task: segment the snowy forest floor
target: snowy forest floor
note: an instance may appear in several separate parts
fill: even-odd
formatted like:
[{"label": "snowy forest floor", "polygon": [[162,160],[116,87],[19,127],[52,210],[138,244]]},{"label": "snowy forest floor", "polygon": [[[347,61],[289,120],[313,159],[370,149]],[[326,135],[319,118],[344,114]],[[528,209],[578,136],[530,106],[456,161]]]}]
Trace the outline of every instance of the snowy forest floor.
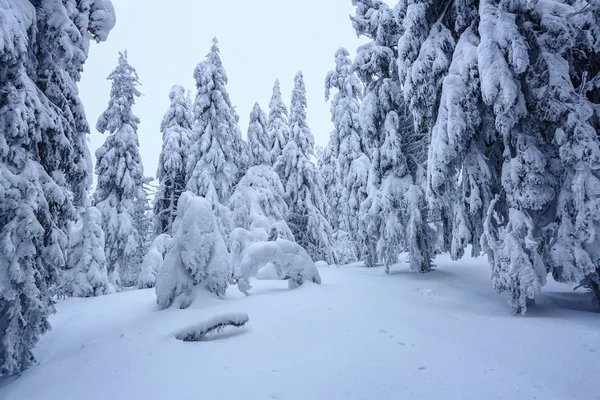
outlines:
[{"label": "snowy forest floor", "polygon": [[[1,400],[174,399],[267,399],[365,399],[504,399],[585,400],[600,399],[600,318],[581,291],[573,292],[569,287],[550,282],[526,317],[512,315],[503,297],[494,294],[489,279],[489,267],[485,259],[468,259],[457,263],[440,256],[437,271],[424,275],[409,274],[406,265],[398,264],[387,277],[382,268],[367,269],[356,266],[320,268],[323,286],[308,284],[291,291],[283,281],[253,281],[252,296],[246,297],[231,286],[224,301],[212,297],[198,298],[189,309],[157,310],[154,289],[134,291],[90,299],[69,299],[58,304],[58,312],[50,319],[54,330],[42,338],[35,352],[40,364],[0,385]],[[248,312],[250,320],[246,327],[227,330],[198,343],[175,340],[175,332],[221,312]]]}]

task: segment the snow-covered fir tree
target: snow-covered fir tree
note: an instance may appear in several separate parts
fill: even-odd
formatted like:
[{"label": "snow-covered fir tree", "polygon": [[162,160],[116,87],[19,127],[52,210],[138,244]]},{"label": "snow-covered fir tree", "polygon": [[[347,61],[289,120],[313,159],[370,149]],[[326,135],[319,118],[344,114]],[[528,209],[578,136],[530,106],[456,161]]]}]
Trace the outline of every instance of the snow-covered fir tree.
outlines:
[{"label": "snow-covered fir tree", "polygon": [[259,241],[275,240],[281,238],[294,241],[294,237],[286,221],[288,209],[285,199],[285,192],[278,175],[271,165],[271,146],[270,136],[266,126],[266,117],[257,103],[251,111],[247,137],[247,144],[250,151],[251,166],[236,187],[229,201],[229,207],[232,214],[232,222],[233,230],[230,239],[230,246],[233,268],[241,261],[240,257],[247,247],[253,243]]},{"label": "snow-covered fir tree", "polygon": [[102,214],[103,227],[105,234],[105,249],[110,283],[117,288],[131,284],[137,277],[136,271],[139,266],[144,239],[138,229],[136,218],[140,216],[140,199],[145,199],[143,166],[139,152],[139,143],[137,133],[139,118],[133,114],[132,108],[135,102],[135,98],[140,96],[138,76],[135,70],[128,62],[127,52],[119,53],[118,65],[108,78],[112,83],[109,103],[108,107],[99,118],[96,127],[99,132],[109,134],[103,146],[96,151],[97,162],[96,167],[98,181],[94,197],[95,205]]},{"label": "snow-covered fir tree", "polygon": [[134,205],[134,227],[140,236],[140,245],[137,252],[137,259],[127,270],[127,279],[128,287],[136,284],[139,273],[140,275],[141,264],[148,250],[150,245],[156,236],[155,220],[152,205],[149,200],[151,188],[148,186],[154,179],[151,177],[144,177],[140,194],[136,199]]},{"label": "snow-covered fir tree", "polygon": [[277,161],[289,139],[288,111],[284,102],[283,102],[279,80],[276,80],[274,84],[272,96],[269,105],[268,125],[269,135],[272,141],[271,150],[272,162],[273,165]]},{"label": "snow-covered fir tree", "polygon": [[192,137],[193,115],[191,102],[185,93],[183,86],[174,85],[169,95],[171,103],[169,109],[163,118],[161,125],[163,144],[158,166],[157,175],[159,186],[154,198],[155,229],[157,234],[167,233],[171,235],[171,227],[176,215],[176,206],[180,195],[185,190],[186,182],[186,166],[188,154],[192,143]]},{"label": "snow-covered fir tree", "polygon": [[360,100],[362,93],[362,85],[355,73],[351,70],[352,64],[348,51],[341,47],[335,54],[335,60],[336,68],[328,73],[325,84],[325,98],[329,100],[332,88],[337,90],[332,100],[331,108],[332,120],[335,128],[330,137],[328,148],[328,156],[335,160],[333,173],[335,189],[327,192],[331,207],[336,211],[330,213],[331,218],[334,229],[348,233],[354,242],[358,243],[358,226],[360,206],[367,198],[367,192],[366,188],[369,164],[365,143],[363,141],[359,118]]},{"label": "snow-covered fir tree", "polygon": [[265,114],[258,103],[255,104],[250,114],[250,121],[247,136],[247,143],[249,150],[249,157],[250,165],[272,165],[270,150],[272,146],[271,141],[271,137],[269,134],[267,124],[267,118]]},{"label": "snow-covered fir tree", "polygon": [[292,93],[290,113],[290,138],[275,165],[275,169],[281,178],[285,188],[289,209],[287,221],[298,244],[304,247],[312,258],[316,260],[324,260],[329,263],[335,263],[337,258],[332,241],[332,229],[326,217],[327,213],[327,205],[321,175],[310,158],[314,153],[314,140],[306,119],[306,92],[302,73],[298,72],[295,78],[295,85]]},{"label": "snow-covered fir tree", "polygon": [[229,254],[212,209],[212,205],[205,199],[187,191],[181,194],[178,204],[178,213],[173,226],[173,237],[156,279],[156,286],[157,302],[161,308],[170,307],[174,302],[180,308],[187,308],[193,301],[195,292],[193,287],[197,286],[219,296],[225,295],[231,275],[231,270]]},{"label": "snow-covered fir tree", "polygon": [[477,4],[470,2],[424,2],[418,6],[404,2],[395,10],[405,29],[399,63],[406,95],[419,126],[429,128],[432,122],[428,178],[428,199],[432,211],[442,222],[444,235],[443,250],[450,250],[454,257],[460,257],[466,245],[471,244],[477,253],[479,240],[491,261],[494,286],[497,291],[508,293],[510,303],[516,311],[524,313],[546,281],[548,271],[559,281],[575,282],[595,276],[600,260],[595,232],[598,226],[597,208],[599,183],[598,97],[593,95],[598,77],[596,44],[599,40],[598,15],[587,2],[552,1],[552,5],[540,2],[483,0]]},{"label": "snow-covered fir tree", "polygon": [[68,263],[70,268],[67,280],[69,295],[76,297],[88,297],[104,295],[111,291],[108,281],[105,252],[104,253],[105,237],[102,228],[102,216],[98,209],[94,207],[87,207],[81,220],[70,232],[69,238],[70,240]]},{"label": "snow-covered fir tree", "polygon": [[336,137],[332,135],[329,140],[328,144],[324,147],[317,145],[315,151],[316,152],[317,166],[323,181],[323,186],[328,205],[328,219],[334,231],[338,229],[339,200],[337,197],[337,192],[336,160],[333,153],[333,147],[337,147],[335,144]]},{"label": "snow-covered fir tree", "polygon": [[365,95],[359,111],[360,125],[364,133],[364,140],[371,164],[367,191],[368,196],[361,206],[361,218],[359,238],[362,255],[368,265],[372,265],[381,260],[388,266],[397,262],[399,253],[407,250],[411,270],[415,272],[428,272],[431,268],[431,233],[428,225],[424,191],[427,138],[415,133],[410,115],[405,104],[397,65],[399,41],[402,30],[392,10],[384,2],[377,0],[355,1],[356,13],[352,20],[357,34],[372,39],[369,43],[360,47],[353,68],[365,86]]},{"label": "snow-covered fir tree", "polygon": [[194,106],[194,123],[192,137],[193,143],[191,151],[188,156],[187,167],[187,189],[199,196],[206,198],[213,206],[213,210],[217,218],[219,227],[224,235],[228,235],[231,228],[231,223],[226,205],[234,187],[244,173],[248,162],[248,157],[238,124],[239,118],[232,105],[226,87],[228,80],[227,75],[221,61],[217,40],[215,39],[206,60],[198,64],[194,72],[197,90]]},{"label": "snow-covered fir tree", "polygon": [[57,271],[65,267],[68,244],[67,228],[76,217],[76,208],[84,204],[85,193],[90,182],[91,162],[85,136],[89,131],[82,105],[78,97],[77,86],[82,68],[87,58],[90,40],[104,41],[114,25],[115,15],[110,1],[9,1],[0,3],[0,128],[0,244],[0,352],[0,375],[8,375],[20,372],[36,361],[31,351],[39,339],[50,327],[47,318],[53,310],[52,296],[57,286]]}]

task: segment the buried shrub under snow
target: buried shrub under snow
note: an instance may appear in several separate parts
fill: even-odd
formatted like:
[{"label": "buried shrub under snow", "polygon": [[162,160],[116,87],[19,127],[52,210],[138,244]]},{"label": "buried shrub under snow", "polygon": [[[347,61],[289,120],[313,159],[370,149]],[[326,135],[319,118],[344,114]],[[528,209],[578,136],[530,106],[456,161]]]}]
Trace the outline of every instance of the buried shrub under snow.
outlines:
[{"label": "buried shrub under snow", "polygon": [[245,254],[238,268],[235,268],[238,288],[241,292],[248,295],[251,288],[249,280],[252,277],[256,277],[259,269],[269,263],[273,265],[280,279],[289,278],[288,285],[289,288],[295,288],[308,281],[320,284],[321,280],[317,267],[304,248],[296,243],[281,239],[275,241],[254,243],[245,250]]},{"label": "buried shrub under snow", "polygon": [[229,326],[238,327],[243,327],[249,320],[247,313],[235,313],[228,313],[214,316],[199,323],[182,329],[176,333],[175,337],[180,340],[185,341],[200,341],[209,334],[223,331],[225,327]]}]

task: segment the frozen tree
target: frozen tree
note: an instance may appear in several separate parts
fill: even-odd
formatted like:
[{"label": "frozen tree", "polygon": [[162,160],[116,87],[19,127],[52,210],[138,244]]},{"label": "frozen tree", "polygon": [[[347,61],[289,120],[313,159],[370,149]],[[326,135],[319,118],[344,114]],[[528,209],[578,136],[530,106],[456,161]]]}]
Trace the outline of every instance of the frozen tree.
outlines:
[{"label": "frozen tree", "polygon": [[284,185],[289,208],[287,221],[298,244],[305,248],[313,259],[324,260],[330,263],[335,263],[337,258],[332,244],[332,229],[326,218],[327,212],[327,205],[321,175],[309,157],[314,154],[314,140],[306,119],[306,96],[303,76],[300,71],[295,78],[295,86],[292,94],[290,120],[290,138],[282,153],[278,158],[275,167]]},{"label": "frozen tree", "polygon": [[156,236],[155,232],[154,217],[152,206],[149,200],[149,191],[148,184],[153,181],[153,177],[144,177],[142,188],[140,195],[136,197],[134,205],[133,224],[134,228],[140,236],[140,245],[137,250],[137,254],[134,263],[130,264],[126,270],[125,279],[121,277],[128,287],[136,285],[142,266],[142,262],[149,249],[150,245]]},{"label": "frozen tree", "polygon": [[[368,173],[368,165],[353,162],[359,159],[365,160],[366,147],[363,141],[359,118],[360,100],[363,88],[358,78],[351,68],[352,62],[346,49],[341,48],[335,52],[335,60],[336,68],[328,73],[325,84],[326,89],[325,96],[329,101],[332,89],[338,90],[331,101],[331,114],[335,129],[332,133],[329,143],[329,157],[336,161],[333,172],[335,190],[326,190],[332,208],[336,212],[330,212],[332,223],[335,228],[351,235],[351,240],[358,242],[358,231],[359,205],[366,200],[366,179],[356,179]],[[354,168],[367,168],[361,171],[352,170]],[[357,183],[365,185],[361,191]],[[356,261],[347,258],[347,262]]]},{"label": "frozen tree", "polygon": [[427,139],[417,133],[413,125],[413,119],[405,103],[397,66],[399,42],[403,30],[393,11],[384,2],[377,0],[355,1],[356,13],[352,20],[357,34],[373,40],[360,47],[353,68],[365,87],[365,95],[359,111],[359,119],[364,139],[364,145],[371,163],[367,189],[368,196],[360,207],[359,243],[362,257],[369,266],[381,260],[388,266],[397,262],[399,253],[408,250],[411,270],[415,272],[426,272],[431,270],[431,234],[427,219],[427,209],[424,195],[427,146]]},{"label": "frozen tree", "polygon": [[190,192],[183,192],[178,203],[178,214],[173,225],[173,238],[168,251],[156,278],[156,286],[157,302],[161,308],[168,308],[175,302],[179,308],[187,308],[192,302],[194,298],[194,286],[199,286],[210,292],[220,296],[224,295],[231,275],[230,258],[225,243],[218,227],[210,202]]},{"label": "frozen tree", "polygon": [[339,207],[337,195],[337,184],[335,171],[336,169],[336,161],[333,154],[332,148],[334,147],[333,143],[334,137],[330,137],[328,144],[324,148],[320,146],[316,147],[317,166],[323,181],[323,186],[328,205],[328,219],[334,230],[336,230],[338,225]]},{"label": "frozen tree", "polygon": [[192,136],[193,116],[191,102],[185,94],[185,90],[182,86],[176,85],[171,90],[169,96],[171,104],[161,123],[161,128],[163,143],[157,174],[159,186],[154,198],[154,209],[156,234],[164,233],[171,234],[171,227],[176,215],[176,206],[180,195],[185,189],[186,183],[186,166],[188,154],[192,143]]},{"label": "frozen tree", "polygon": [[285,192],[278,175],[272,168],[269,141],[269,133],[266,128],[266,118],[257,103],[250,115],[250,123],[248,131],[248,144],[252,166],[248,170],[236,187],[229,201],[229,206],[232,216],[232,221],[234,229],[230,238],[230,246],[233,266],[237,264],[238,259],[248,246],[256,241],[265,241],[280,237],[290,240],[295,240],[286,222],[288,208],[285,199]]},{"label": "frozen tree", "polygon": [[70,241],[68,263],[70,269],[69,284],[69,294],[76,297],[88,297],[104,295],[114,290],[109,287],[104,248],[105,242],[102,227],[102,215],[95,206],[86,208],[82,219],[71,231],[69,237]]},{"label": "frozen tree", "polygon": [[238,228],[243,228],[251,232],[256,240],[266,241],[273,228],[281,231],[286,239],[293,240],[293,236],[286,222],[288,207],[285,201],[285,191],[277,175],[270,166],[262,164],[250,168],[239,183],[230,199],[229,205],[232,215],[233,227]]},{"label": "frozen tree", "polygon": [[269,136],[272,141],[271,151],[272,163],[274,165],[281,154],[285,146],[289,140],[288,112],[282,97],[279,80],[276,80],[273,89],[273,91],[269,106],[268,124]]},{"label": "frozen tree", "polygon": [[[102,213],[105,236],[105,249],[110,281],[116,288],[134,278],[128,271],[135,271],[140,261],[140,248],[144,244],[142,234],[138,231],[136,219],[140,213],[139,199],[145,196],[143,189],[144,177],[137,133],[139,118],[133,114],[132,107],[140,93],[137,88],[139,83],[136,71],[128,62],[126,52],[119,54],[118,65],[108,78],[112,83],[109,106],[99,118],[96,128],[100,133],[110,133],[103,146],[96,151],[97,162],[96,167],[98,181],[94,197],[95,205]],[[122,277],[128,281],[121,282]]]},{"label": "frozen tree", "polygon": [[222,233],[227,235],[231,229],[229,218],[225,205],[231,194],[234,187],[244,173],[248,160],[238,123],[238,117],[231,103],[226,87],[228,79],[222,64],[216,39],[214,39],[211,50],[206,59],[197,66],[194,72],[194,77],[196,81],[197,93],[194,105],[194,124],[192,136],[193,144],[187,160],[187,189],[199,196],[206,198],[212,205]]},{"label": "frozen tree", "polygon": [[270,150],[271,148],[271,141],[267,126],[267,119],[265,114],[256,102],[250,114],[250,121],[247,136],[247,142],[249,150],[250,165],[272,165]]},{"label": "frozen tree", "polygon": [[597,88],[598,70],[594,61],[598,59],[598,15],[588,2],[549,1],[539,2],[485,0],[480,2],[428,3],[417,10],[413,4],[398,12],[411,36],[404,41],[404,62],[398,62],[406,73],[405,92],[417,120],[426,128],[435,119],[431,132],[428,177],[428,197],[431,210],[441,221],[445,238],[443,248],[459,258],[467,244],[472,244],[475,252],[479,251],[479,240],[492,265],[492,276],[495,289],[508,294],[509,302],[517,312],[525,313],[546,280],[549,271],[557,281],[576,283],[582,280],[591,283],[600,263],[596,233],[599,225],[597,216],[600,160],[597,111],[599,101]]},{"label": "frozen tree", "polygon": [[52,296],[57,286],[57,271],[65,267],[68,244],[67,228],[76,217],[76,208],[84,205],[85,193],[90,183],[91,163],[86,141],[89,130],[77,89],[82,68],[87,58],[90,40],[104,41],[114,25],[115,15],[110,1],[90,0],[77,2],[73,0],[35,2],[21,1],[0,1],[0,121],[0,257],[0,375],[10,375],[19,372],[36,362],[31,351],[41,336],[51,328],[46,317],[54,311]]}]

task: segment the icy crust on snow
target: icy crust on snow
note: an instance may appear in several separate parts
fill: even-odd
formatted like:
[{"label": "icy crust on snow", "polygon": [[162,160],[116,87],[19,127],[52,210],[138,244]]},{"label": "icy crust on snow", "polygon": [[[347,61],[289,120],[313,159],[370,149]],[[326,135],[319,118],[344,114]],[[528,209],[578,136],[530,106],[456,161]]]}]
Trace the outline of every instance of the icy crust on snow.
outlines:
[{"label": "icy crust on snow", "polygon": [[253,277],[256,277],[260,268],[268,264],[272,265],[280,279],[289,279],[288,284],[288,288],[295,288],[307,281],[321,284],[321,278],[315,264],[304,248],[297,244],[283,239],[279,239],[273,242],[268,242],[254,243],[246,249],[245,254],[236,273],[238,288],[241,292],[247,295],[252,287],[249,280]]},{"label": "icy crust on snow", "polygon": [[246,313],[240,312],[230,312],[228,313],[213,316],[197,324],[189,326],[178,331],[175,335],[176,338],[183,341],[200,341],[208,334],[222,331],[226,326],[242,327],[249,321],[249,317]]}]

